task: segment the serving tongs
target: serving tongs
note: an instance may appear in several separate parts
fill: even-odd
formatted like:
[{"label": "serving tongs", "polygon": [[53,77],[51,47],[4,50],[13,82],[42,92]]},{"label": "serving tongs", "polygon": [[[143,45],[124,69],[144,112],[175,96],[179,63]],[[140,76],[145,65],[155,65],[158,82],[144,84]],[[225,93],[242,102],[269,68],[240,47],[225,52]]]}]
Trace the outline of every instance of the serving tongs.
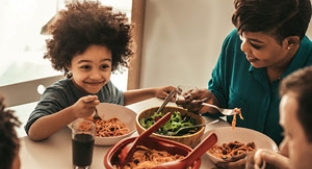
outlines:
[{"label": "serving tongs", "polygon": [[121,151],[119,158],[120,166],[123,166],[129,162],[132,158],[135,151],[137,145],[140,145],[145,138],[146,138],[154,132],[168,121],[171,117],[172,112],[168,112],[162,117],[158,120],[149,128],[135,139],[132,143],[130,143],[124,147]]},{"label": "serving tongs", "polygon": [[158,164],[152,169],[184,169],[191,165],[195,160],[199,158],[209,149],[218,141],[216,134],[212,132],[198,145],[184,158],[182,159],[168,162],[160,163],[162,164]]}]

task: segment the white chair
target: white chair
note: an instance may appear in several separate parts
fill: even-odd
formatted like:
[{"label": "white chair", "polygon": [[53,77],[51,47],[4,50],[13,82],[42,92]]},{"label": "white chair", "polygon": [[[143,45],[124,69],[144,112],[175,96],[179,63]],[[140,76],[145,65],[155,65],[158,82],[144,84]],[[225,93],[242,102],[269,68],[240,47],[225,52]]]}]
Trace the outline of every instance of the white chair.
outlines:
[{"label": "white chair", "polygon": [[41,95],[40,90],[41,89],[43,90],[44,88],[61,79],[65,77],[62,75],[59,75],[55,76],[39,79],[24,82],[12,84],[10,85],[0,86],[0,95],[4,95],[6,107],[9,107],[16,106],[33,102],[39,101]]},{"label": "white chair", "polygon": [[15,115],[18,117],[21,122],[22,123],[20,127],[16,130],[19,137],[27,136],[26,135],[26,133],[24,129],[24,125],[25,125],[28,119],[31,112],[32,112],[40,98],[43,91],[46,87],[59,80],[65,77],[62,75],[58,75],[56,76],[55,76],[39,79],[23,82],[10,85],[2,86],[0,86],[0,95],[4,95],[4,102],[7,108],[12,110],[15,111]]}]

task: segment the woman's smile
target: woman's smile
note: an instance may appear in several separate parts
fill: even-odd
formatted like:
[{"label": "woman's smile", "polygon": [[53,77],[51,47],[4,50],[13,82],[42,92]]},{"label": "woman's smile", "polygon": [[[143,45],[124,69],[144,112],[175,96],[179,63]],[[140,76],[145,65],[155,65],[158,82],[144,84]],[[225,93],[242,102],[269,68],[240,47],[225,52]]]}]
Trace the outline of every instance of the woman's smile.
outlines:
[{"label": "woman's smile", "polygon": [[259,60],[260,59],[258,59],[255,57],[249,56],[251,55],[246,55],[246,59],[250,62],[255,62]]}]

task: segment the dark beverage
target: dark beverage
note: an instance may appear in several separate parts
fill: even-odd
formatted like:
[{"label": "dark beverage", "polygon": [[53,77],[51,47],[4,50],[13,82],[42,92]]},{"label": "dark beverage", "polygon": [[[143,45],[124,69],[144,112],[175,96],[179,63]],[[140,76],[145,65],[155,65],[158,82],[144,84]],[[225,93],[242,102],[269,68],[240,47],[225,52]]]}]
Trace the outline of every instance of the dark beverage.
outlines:
[{"label": "dark beverage", "polygon": [[94,143],[94,139],[92,135],[86,134],[76,134],[72,140],[73,163],[74,165],[83,167],[84,166],[90,166],[92,162],[93,151]]}]

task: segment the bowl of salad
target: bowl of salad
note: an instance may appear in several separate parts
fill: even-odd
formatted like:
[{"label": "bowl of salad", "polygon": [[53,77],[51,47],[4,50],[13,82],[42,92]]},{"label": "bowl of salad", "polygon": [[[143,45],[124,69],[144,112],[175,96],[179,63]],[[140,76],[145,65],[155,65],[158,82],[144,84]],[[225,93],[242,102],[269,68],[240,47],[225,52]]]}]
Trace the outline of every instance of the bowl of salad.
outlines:
[{"label": "bowl of salad", "polygon": [[172,111],[171,119],[160,128],[151,135],[162,138],[168,139],[182,143],[193,148],[200,142],[205,130],[205,125],[201,127],[196,127],[183,130],[174,135],[169,134],[178,130],[184,126],[190,126],[205,123],[205,119],[200,115],[190,112],[187,110],[180,107],[166,106],[161,112],[157,113],[156,112],[159,107],[153,107],[145,110],[140,113],[136,115],[136,128],[139,134],[140,134],[146,130],[156,122],[160,118],[165,114]]}]

